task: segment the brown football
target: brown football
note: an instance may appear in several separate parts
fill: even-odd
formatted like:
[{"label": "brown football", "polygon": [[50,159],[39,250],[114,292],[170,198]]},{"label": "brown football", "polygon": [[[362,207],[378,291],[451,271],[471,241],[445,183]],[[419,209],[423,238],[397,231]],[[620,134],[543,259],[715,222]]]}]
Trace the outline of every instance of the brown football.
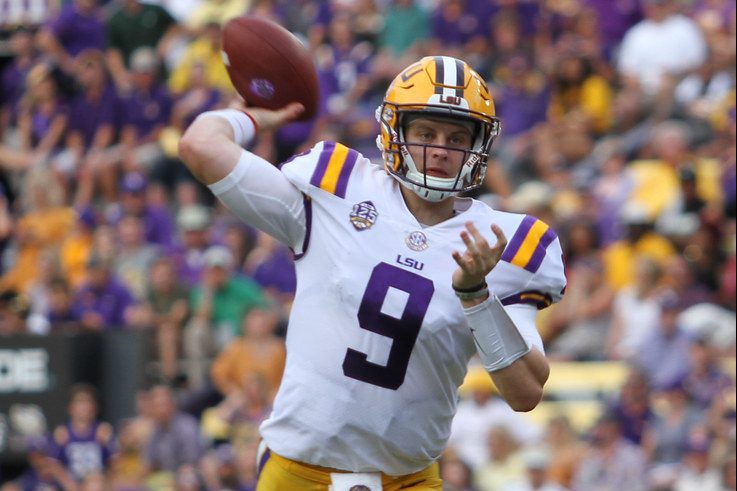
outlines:
[{"label": "brown football", "polygon": [[300,102],[306,107],[299,120],[309,120],[317,113],[319,104],[319,85],[317,73],[311,53],[296,36],[278,24],[265,18],[253,16],[241,16],[230,20],[224,25],[222,46],[223,52],[223,60],[233,85],[249,106],[271,109],[278,109],[292,102]]}]

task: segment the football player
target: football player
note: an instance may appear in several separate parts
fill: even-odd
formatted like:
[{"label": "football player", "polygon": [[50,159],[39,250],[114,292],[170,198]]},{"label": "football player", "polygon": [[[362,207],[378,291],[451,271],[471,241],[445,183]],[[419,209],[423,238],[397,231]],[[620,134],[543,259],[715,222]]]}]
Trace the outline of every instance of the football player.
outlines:
[{"label": "football player", "polygon": [[270,416],[262,425],[263,448],[258,490],[442,489],[436,463],[446,443],[468,361],[477,353],[505,400],[517,411],[529,411],[539,403],[550,370],[535,325],[536,310],[560,299],[565,283],[559,240],[549,226],[534,217],[497,211],[478,201],[457,195],[483,183],[490,148],[500,129],[491,96],[483,79],[465,62],[448,56],[426,57],[406,68],[391,84],[376,114],[382,130],[377,141],[383,154],[383,165],[376,165],[356,151],[336,142],[324,141],[278,168],[241,148],[251,142],[257,130],[273,129],[295,118],[303,108],[297,102],[275,112],[257,108],[229,109],[204,113],[191,125],[180,142],[180,155],[189,169],[238,217],[289,245],[295,252],[298,282],[287,334],[287,358],[284,376]]}]

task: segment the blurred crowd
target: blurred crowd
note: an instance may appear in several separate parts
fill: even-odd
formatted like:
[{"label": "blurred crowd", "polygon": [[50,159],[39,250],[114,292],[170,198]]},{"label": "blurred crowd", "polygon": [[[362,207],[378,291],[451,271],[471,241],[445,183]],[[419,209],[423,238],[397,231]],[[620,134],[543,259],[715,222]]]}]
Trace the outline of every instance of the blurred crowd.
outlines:
[{"label": "blurred crowd", "polygon": [[136,415],[114,426],[98,420],[95,388],[77,385],[70,394],[67,424],[29,441],[27,470],[2,486],[3,491],[50,489],[79,490],[254,489],[259,424],[267,415],[284,367],[284,337],[295,281],[291,250],[238,221],[189,175],[177,158],[177,141],[183,130],[203,111],[225,107],[236,98],[220,56],[222,26],[229,19],[245,13],[271,18],[296,33],[314,54],[321,87],[321,108],[314,121],[291,124],[271,134],[261,133],[252,150],[276,164],[326,138],[341,141],[380,163],[374,114],[388,83],[404,66],[427,54],[463,57],[489,82],[503,132],[494,146],[486,187],[473,194],[496,208],[538,216],[558,231],[565,255],[569,287],[562,303],[540,312],[539,325],[550,359],[561,361],[620,361],[632,369],[616,398],[601,401],[601,418],[581,431],[564,412],[540,427],[510,409],[484,384],[463,395],[447,453],[439,460],[447,491],[735,490],[735,382],[722,361],[735,356],[735,38],[735,2],[728,0],[0,0],[0,334],[139,329],[150,333],[151,385],[138,392]]}]

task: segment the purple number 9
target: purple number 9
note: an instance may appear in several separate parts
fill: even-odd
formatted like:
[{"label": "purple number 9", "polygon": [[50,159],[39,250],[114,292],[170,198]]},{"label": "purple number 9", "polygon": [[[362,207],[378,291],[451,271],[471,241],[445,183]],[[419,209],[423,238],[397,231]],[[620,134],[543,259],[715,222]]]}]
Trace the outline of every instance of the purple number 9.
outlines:
[{"label": "purple number 9", "polygon": [[[394,390],[398,389],[404,381],[411,354],[434,291],[433,281],[414,273],[382,262],[374,268],[368,283],[357,314],[360,328],[391,338],[393,341],[386,366],[368,362],[366,354],[349,348],[343,362],[343,373],[347,376],[367,383]],[[382,313],[381,309],[390,287],[405,292],[409,295],[402,316],[398,318]]]}]

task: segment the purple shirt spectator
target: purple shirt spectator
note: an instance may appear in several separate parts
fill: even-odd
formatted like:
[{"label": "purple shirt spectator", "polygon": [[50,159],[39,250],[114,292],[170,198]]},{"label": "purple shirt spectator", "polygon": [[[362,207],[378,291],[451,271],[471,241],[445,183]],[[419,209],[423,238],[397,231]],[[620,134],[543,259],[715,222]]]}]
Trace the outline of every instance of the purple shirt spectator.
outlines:
[{"label": "purple shirt spectator", "polygon": [[184,464],[194,464],[201,458],[204,452],[204,445],[200,436],[200,431],[197,419],[190,415],[182,412],[176,412],[173,416],[171,421],[166,425],[157,425],[154,430],[144,450],[144,460],[147,465],[156,470],[174,471]]},{"label": "purple shirt spectator", "polygon": [[642,19],[640,4],[642,0],[585,0],[585,4],[596,11],[597,15],[599,31],[602,37],[604,52],[609,54],[620,43],[626,31]]},{"label": "purple shirt spectator", "polygon": [[73,299],[73,310],[76,318],[83,322],[87,314],[97,314],[102,320],[102,329],[117,329],[125,327],[125,320],[124,316],[126,309],[134,304],[134,298],[130,291],[118,280],[109,276],[104,283],[97,285],[89,283],[83,284]]},{"label": "purple shirt spectator", "polygon": [[296,290],[296,273],[292,254],[286,246],[279,246],[270,257],[259,264],[253,271],[252,278],[263,287],[276,289],[280,293],[293,294]]},{"label": "purple shirt spectator", "polygon": [[99,127],[105,125],[112,125],[117,126],[119,122],[120,101],[114,88],[112,85],[108,85],[104,90],[101,96],[96,100],[91,100],[83,93],[79,94],[72,100],[69,115],[69,131],[78,131],[82,136],[85,148],[89,148]]},{"label": "purple shirt spectator", "polygon": [[106,36],[104,23],[96,10],[90,14],[82,12],[74,3],[62,8],[58,16],[48,22],[46,26],[55,36],[70,56],[75,56],[84,50],[90,48],[102,50],[106,49]]},{"label": "purple shirt spectator", "polygon": [[71,424],[67,423],[64,427],[67,437],[63,443],[55,442],[49,454],[60,462],[72,475],[75,479],[80,480],[92,472],[104,472],[108,465],[114,450],[111,438],[106,442],[101,442],[99,436],[100,422],[96,422],[85,434],[77,432]]},{"label": "purple shirt spectator", "polygon": [[126,214],[133,214],[143,219],[146,241],[150,243],[162,246],[165,250],[169,250],[173,247],[176,235],[174,219],[166,207],[147,204],[146,197],[147,181],[145,176],[137,172],[130,172],[124,176],[120,185],[122,203],[110,212],[106,217],[109,224],[116,224]]},{"label": "purple shirt spectator", "polygon": [[136,128],[139,139],[145,138],[151,134],[157,127],[168,123],[171,115],[172,103],[172,98],[168,91],[162,86],[154,87],[150,92],[142,91],[137,91],[124,100],[123,124],[126,126],[132,126]]},{"label": "purple shirt spectator", "polygon": [[496,107],[497,115],[502,121],[502,129],[504,137],[508,138],[518,135],[527,131],[537,124],[546,121],[546,115],[550,94],[546,86],[537,91],[529,91],[522,87],[504,86],[497,90],[497,103]]},{"label": "purple shirt spectator", "polygon": [[[463,46],[482,31],[480,23],[480,18],[467,8],[463,8],[463,2],[456,2],[462,4],[457,7],[451,4],[432,13],[431,24],[432,37],[440,42],[443,47],[455,46]],[[457,16],[454,10],[457,8],[459,12]]]},{"label": "purple shirt spectator", "polygon": [[18,112],[18,106],[25,89],[25,79],[32,65],[24,66],[20,66],[16,63],[10,63],[2,72],[0,76],[0,106],[6,106],[11,114],[11,123],[16,123]]},{"label": "purple shirt spectator", "polygon": [[68,117],[69,113],[68,107],[64,104],[57,103],[56,106],[50,114],[46,114],[41,111],[35,111],[31,116],[31,144],[35,146],[46,134],[50,129],[54,119],[60,116]]},{"label": "purple shirt spectator", "polygon": [[514,14],[519,18],[523,35],[531,35],[537,33],[540,14],[540,8],[537,0],[520,0],[516,5],[507,7],[499,6],[496,0],[472,0],[468,2],[467,9],[479,20],[477,34],[488,38],[491,34],[492,22],[497,15],[502,12],[510,12]]}]

